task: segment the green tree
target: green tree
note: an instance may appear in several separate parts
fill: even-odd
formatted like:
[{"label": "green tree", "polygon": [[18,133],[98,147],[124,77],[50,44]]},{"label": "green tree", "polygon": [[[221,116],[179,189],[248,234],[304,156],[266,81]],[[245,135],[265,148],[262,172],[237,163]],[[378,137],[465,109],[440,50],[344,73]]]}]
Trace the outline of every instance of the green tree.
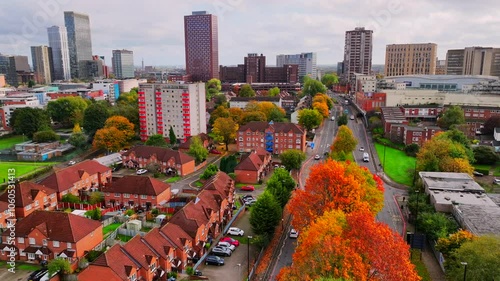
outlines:
[{"label": "green tree", "polygon": [[216,106],[219,106],[224,105],[224,107],[227,103],[227,99],[225,94],[218,94],[214,96],[214,102]]},{"label": "green tree", "polygon": [[245,84],[243,85],[242,85],[238,93],[238,96],[241,97],[253,97],[255,96],[255,92],[249,84]]},{"label": "green tree", "polygon": [[145,145],[152,146],[163,147],[167,147],[167,143],[164,138],[163,135],[159,134],[155,134],[155,135],[150,136],[145,143]]},{"label": "green tree", "polygon": [[95,204],[99,203],[104,202],[104,197],[102,193],[97,191],[95,192],[91,192],[89,196],[89,203],[91,204]]},{"label": "green tree", "polygon": [[177,144],[177,139],[174,131],[172,126],[170,126],[169,133],[169,141],[171,145],[173,145]]},{"label": "green tree", "polygon": [[267,182],[266,190],[267,192],[268,190],[283,209],[291,197],[292,191],[286,188],[278,179],[274,178],[271,177]]},{"label": "green tree", "polygon": [[219,171],[218,167],[214,164],[209,164],[205,170],[200,177],[200,179],[205,180],[207,180],[213,176]]},{"label": "green tree", "polygon": [[222,117],[223,118],[231,117],[230,116],[230,112],[226,106],[222,105],[219,105],[210,115],[209,124],[212,125],[214,124],[215,120]]},{"label": "green tree", "polygon": [[304,109],[299,111],[298,116],[298,123],[309,131],[321,125],[322,119],[323,121],[323,116],[315,109]]},{"label": "green tree", "polygon": [[439,238],[444,238],[453,233],[457,231],[458,227],[455,221],[451,218],[442,213],[430,212],[418,212],[418,225],[421,230],[426,234],[428,239],[435,242]]},{"label": "green tree", "polygon": [[50,260],[47,266],[49,276],[53,276],[54,274],[58,273],[58,275],[62,276],[66,274],[71,274],[72,270],[69,261],[63,258],[57,258]]},{"label": "green tree", "polygon": [[36,85],[35,81],[31,80],[29,80],[28,83],[28,88],[32,88]]},{"label": "green tree", "polygon": [[279,155],[282,165],[284,165],[287,170],[289,171],[293,169],[300,169],[302,163],[306,158],[306,156],[304,152],[300,150],[294,149],[288,149]]},{"label": "green tree", "polygon": [[409,156],[416,157],[417,153],[418,153],[419,149],[420,148],[418,144],[414,143],[408,145],[406,145],[404,149],[405,153]]},{"label": "green tree", "polygon": [[274,87],[270,89],[269,88],[268,95],[268,96],[272,97],[277,96],[279,95],[281,91],[280,90],[278,87]]},{"label": "green tree", "polygon": [[133,124],[136,131],[137,132],[138,132],[140,128],[139,119],[139,114],[137,102],[134,106],[134,104],[129,104],[122,102],[124,103],[117,103],[117,105],[110,108],[110,116],[122,116],[126,118]]},{"label": "green tree", "polygon": [[85,148],[87,144],[88,138],[86,135],[81,132],[75,132],[77,133],[72,133],[68,140],[68,144],[69,143],[75,147],[78,148]]},{"label": "green tree", "polygon": [[235,156],[233,155],[229,155],[231,156],[224,157],[221,159],[220,166],[220,170],[226,173],[227,174],[234,173],[234,168],[235,168],[237,164],[237,160]]},{"label": "green tree", "polygon": [[62,196],[62,200],[61,200],[62,202],[73,203],[80,203],[80,198],[79,200],[78,196],[71,194],[67,194]]},{"label": "green tree", "polygon": [[239,126],[238,125],[232,118],[228,117],[229,118],[218,118],[214,123],[212,132],[225,143],[226,147],[226,152],[228,149],[228,145],[231,141],[235,139]]},{"label": "green tree", "polygon": [[50,118],[48,114],[45,110],[38,108],[24,107],[26,108],[19,108],[15,109],[11,116],[10,123],[15,133],[19,135],[25,135],[31,139],[34,133],[43,129],[50,128]]},{"label": "green tree", "polygon": [[282,122],[285,120],[285,113],[277,107],[273,107],[269,113],[269,115],[267,121]]},{"label": "green tree", "polygon": [[338,84],[339,82],[339,80],[336,74],[332,73],[330,73],[322,76],[321,81],[328,89],[331,89],[334,84]]},{"label": "green tree", "polygon": [[206,97],[207,101],[209,101],[220,92],[222,88],[221,86],[221,82],[220,80],[216,78],[211,78],[213,79],[208,80],[206,84]]},{"label": "green tree", "polygon": [[195,136],[191,138],[191,142],[189,148],[188,154],[194,157],[196,162],[198,164],[202,162],[207,158],[208,154],[208,150],[204,147],[202,142],[200,138],[197,136]]},{"label": "green tree", "polygon": [[304,83],[303,90],[303,94],[306,95],[313,96],[317,94],[318,93],[326,93],[326,87],[319,81],[312,79],[306,79],[306,82]]},{"label": "green tree", "polygon": [[243,125],[253,121],[265,121],[267,120],[266,116],[263,112],[257,111],[252,111],[250,112],[244,112],[242,116],[241,123]]},{"label": "green tree", "polygon": [[291,191],[295,189],[296,185],[295,181],[287,170],[282,168],[276,168],[273,173],[270,179],[275,179],[279,181],[286,189]]},{"label": "green tree", "polygon": [[118,104],[124,104],[133,105],[137,106],[138,102],[138,95],[137,90],[133,89],[128,93],[121,93],[117,101]]},{"label": "green tree", "polygon": [[47,105],[47,110],[51,117],[53,121],[61,123],[65,127],[73,126],[74,124],[82,122],[82,114],[85,110],[87,108],[87,104],[83,98],[79,97],[64,97],[53,101],[50,101]]},{"label": "green tree", "polygon": [[477,164],[491,165],[496,163],[499,159],[499,158],[492,147],[486,146],[478,146],[473,149],[474,157],[476,161]]},{"label": "green tree", "polygon": [[86,108],[84,112],[83,127],[86,132],[92,139],[96,131],[104,127],[104,125],[109,116],[108,105],[104,102],[94,102]]},{"label": "green tree", "polygon": [[33,134],[33,141],[36,142],[42,143],[43,142],[49,142],[56,141],[60,139],[60,136],[56,134],[53,130],[45,130],[43,131],[39,131]]},{"label": "green tree", "polygon": [[352,132],[347,126],[344,125],[339,127],[337,134],[331,147],[332,156],[335,160],[336,159],[336,155],[340,153],[341,152],[345,154],[346,155],[353,152],[358,142],[356,138],[354,136]]},{"label": "green tree", "polygon": [[249,219],[253,232],[258,235],[265,235],[272,236],[274,232],[276,227],[279,223],[281,219],[281,214],[282,210],[279,204],[274,197],[269,192],[265,191],[258,199],[256,203],[252,207],[250,213],[250,219]]},{"label": "green tree", "polygon": [[100,220],[102,217],[102,213],[100,208],[95,208],[95,209],[85,212],[85,215],[91,219],[94,220],[100,221]]},{"label": "green tree", "polygon": [[465,123],[465,119],[464,112],[460,106],[450,106],[450,107],[446,109],[443,115],[439,118],[437,122],[440,127],[444,129],[448,129],[452,127],[454,125],[464,124]]},{"label": "green tree", "polygon": [[348,118],[346,114],[343,114],[338,118],[337,123],[337,124],[339,127],[343,125],[347,125],[348,123]]}]

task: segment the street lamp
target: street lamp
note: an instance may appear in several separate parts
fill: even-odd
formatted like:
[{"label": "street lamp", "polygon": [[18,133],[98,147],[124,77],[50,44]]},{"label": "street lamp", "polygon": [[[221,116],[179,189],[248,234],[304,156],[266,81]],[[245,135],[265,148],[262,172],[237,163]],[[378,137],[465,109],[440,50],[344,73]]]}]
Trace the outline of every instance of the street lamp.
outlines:
[{"label": "street lamp", "polygon": [[283,218],[281,220],[282,224],[282,228],[284,231],[284,219]]},{"label": "street lamp", "polygon": [[463,280],[466,281],[466,277],[467,267],[467,262],[461,262],[461,263],[464,267],[464,276]]},{"label": "street lamp", "polygon": [[384,154],[383,165],[382,169],[383,167],[383,171],[385,174],[385,167],[386,153],[386,145],[384,142]]},{"label": "street lamp", "polygon": [[250,277],[250,240],[254,237],[250,236],[247,236],[248,240],[247,248],[248,252],[247,260],[248,264],[248,275],[247,280],[251,280],[249,279]]}]

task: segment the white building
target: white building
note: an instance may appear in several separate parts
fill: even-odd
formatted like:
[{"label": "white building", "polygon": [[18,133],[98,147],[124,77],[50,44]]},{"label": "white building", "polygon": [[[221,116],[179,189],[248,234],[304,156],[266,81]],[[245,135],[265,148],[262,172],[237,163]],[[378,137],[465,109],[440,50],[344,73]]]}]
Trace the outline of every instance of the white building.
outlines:
[{"label": "white building", "polygon": [[377,80],[375,75],[366,75],[358,73],[355,73],[356,80],[355,87],[355,92],[372,93],[376,91],[377,85]]},{"label": "white building", "polygon": [[419,89],[443,91],[466,91],[471,89],[473,85],[478,85],[476,84],[498,81],[500,77],[480,75],[402,75],[400,76],[389,76],[385,78],[392,80],[396,83],[405,83],[407,89]]},{"label": "white building", "polygon": [[170,127],[172,127],[178,139],[182,139],[202,133],[206,133],[206,96],[204,83],[184,84],[177,84],[173,83],[165,84],[159,84],[147,83],[145,84],[140,84],[138,101],[139,105],[140,135],[142,140],[147,140],[148,137],[155,134],[161,134],[165,137],[169,136]]},{"label": "white building", "polygon": [[136,88],[139,87],[139,81],[136,79],[127,79],[125,80],[119,80],[118,82],[120,94],[122,93],[129,92],[132,88]]},{"label": "white building", "polygon": [[114,104],[120,93],[119,90],[119,85],[118,81],[110,80],[97,80],[92,83],[92,90],[97,91],[101,90],[102,92],[103,90],[104,99],[108,101],[112,104]]},{"label": "white building", "polygon": [[4,130],[8,130],[11,128],[10,123],[10,119],[14,111],[18,108],[23,108],[27,107],[36,108],[44,108],[40,104],[40,102],[38,98],[32,94],[25,93],[23,94],[18,94],[14,96],[6,97],[1,97],[0,102],[4,105],[0,109],[0,128],[3,128]]},{"label": "white building", "polygon": [[317,61],[317,56],[315,52],[310,52],[308,53],[295,54],[287,55],[281,54],[276,56],[276,67],[282,67],[286,64],[298,64],[298,70],[299,78],[310,75],[309,76],[315,80],[318,76]]},{"label": "white building", "polygon": [[66,27],[62,26],[52,26],[47,29],[48,33],[48,39],[49,45],[52,49],[52,53],[54,70],[54,75],[53,80],[71,80],[70,64],[68,44],[68,40]]}]

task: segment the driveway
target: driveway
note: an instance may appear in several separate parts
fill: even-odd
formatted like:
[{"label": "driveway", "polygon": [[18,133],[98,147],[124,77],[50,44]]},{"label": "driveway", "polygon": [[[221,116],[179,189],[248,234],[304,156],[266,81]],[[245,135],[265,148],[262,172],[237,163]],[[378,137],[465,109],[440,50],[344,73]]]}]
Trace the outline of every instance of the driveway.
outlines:
[{"label": "driveway", "polygon": [[28,280],[29,275],[34,271],[24,270],[16,270],[15,273],[10,272],[6,269],[8,268],[1,268],[0,271],[0,280],[5,281],[23,281]]}]

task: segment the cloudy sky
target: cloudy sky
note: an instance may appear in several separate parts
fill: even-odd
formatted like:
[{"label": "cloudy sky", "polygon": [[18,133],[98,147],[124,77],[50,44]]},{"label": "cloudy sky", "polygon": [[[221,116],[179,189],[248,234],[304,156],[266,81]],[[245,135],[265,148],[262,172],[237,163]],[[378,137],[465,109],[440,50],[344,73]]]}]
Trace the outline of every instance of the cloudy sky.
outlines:
[{"label": "cloudy sky", "polygon": [[0,33],[0,53],[29,55],[31,45],[48,45],[46,28],[53,25],[64,25],[63,11],[73,11],[89,14],[91,22],[93,53],[105,56],[109,64],[112,49],[128,49],[134,51],[135,64],[140,65],[143,57],[145,65],[184,65],[184,41],[183,16],[198,10],[204,10],[218,16],[219,26],[219,64],[226,65],[243,64],[243,57],[248,53],[261,53],[267,56],[268,65],[273,65],[277,54],[284,53],[317,52],[319,64],[335,64],[343,59],[344,37],[345,31],[361,25],[374,31],[373,64],[383,64],[386,44],[434,42],[438,44],[438,57],[443,60],[448,49],[476,46],[500,47],[500,2],[496,0],[421,0],[417,1],[399,0],[189,0],[145,0],[141,1],[119,0],[90,1],[52,0],[25,0],[2,3]]}]

